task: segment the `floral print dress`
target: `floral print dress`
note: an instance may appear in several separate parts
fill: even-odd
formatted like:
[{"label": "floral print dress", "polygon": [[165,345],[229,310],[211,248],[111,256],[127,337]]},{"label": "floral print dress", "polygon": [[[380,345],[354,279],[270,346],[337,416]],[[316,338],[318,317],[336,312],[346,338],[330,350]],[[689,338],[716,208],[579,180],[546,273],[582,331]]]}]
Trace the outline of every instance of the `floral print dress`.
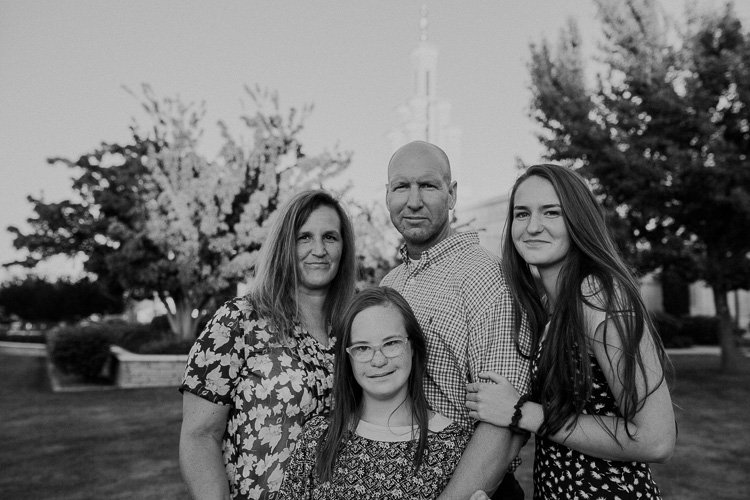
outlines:
[{"label": "floral print dress", "polygon": [[289,345],[284,346],[277,342],[266,320],[259,317],[248,298],[235,298],[224,304],[210,320],[191,350],[180,391],[187,391],[213,403],[230,406],[222,444],[223,457],[233,499],[273,499],[282,482],[285,467],[304,424],[311,416],[327,414],[331,406],[331,399],[334,341],[324,347],[298,325],[291,334]]},{"label": "floral print dress", "polygon": [[[533,473],[534,491],[534,500],[550,499],[633,500],[661,499],[660,492],[652,477],[648,463],[638,462],[610,461],[585,454],[537,435],[535,439],[535,453]],[[606,380],[605,376],[594,355],[590,354],[592,389],[591,397],[585,404],[583,413],[591,415],[622,416]],[[532,365],[532,376],[537,377],[539,354]]]},{"label": "floral print dress", "polygon": [[[415,473],[413,469],[413,459],[417,444],[417,439],[384,440],[383,435],[389,432],[386,428],[360,422],[359,428],[371,429],[368,434],[375,432],[381,436],[364,437],[357,432],[351,433],[340,446],[330,481],[321,482],[316,472],[317,454],[319,441],[326,435],[329,423],[326,418],[315,417],[306,424],[287,470],[280,494],[281,500],[336,500],[340,499],[369,500],[431,500],[437,498],[449,481],[471,436],[467,429],[454,422],[440,430],[429,433],[425,453],[419,470]],[[401,435],[411,434],[413,429],[395,427]]]}]

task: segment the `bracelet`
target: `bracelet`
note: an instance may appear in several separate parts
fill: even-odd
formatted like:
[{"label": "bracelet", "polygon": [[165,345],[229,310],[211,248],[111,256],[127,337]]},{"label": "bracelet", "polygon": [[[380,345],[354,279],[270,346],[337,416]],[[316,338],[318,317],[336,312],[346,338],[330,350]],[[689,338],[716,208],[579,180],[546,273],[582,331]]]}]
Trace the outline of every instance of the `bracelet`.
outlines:
[{"label": "bracelet", "polygon": [[514,406],[514,412],[510,423],[508,427],[512,432],[519,434],[529,434],[528,432],[520,428],[519,425],[522,415],[522,407],[530,398],[529,393],[524,395],[520,396],[517,402]]}]

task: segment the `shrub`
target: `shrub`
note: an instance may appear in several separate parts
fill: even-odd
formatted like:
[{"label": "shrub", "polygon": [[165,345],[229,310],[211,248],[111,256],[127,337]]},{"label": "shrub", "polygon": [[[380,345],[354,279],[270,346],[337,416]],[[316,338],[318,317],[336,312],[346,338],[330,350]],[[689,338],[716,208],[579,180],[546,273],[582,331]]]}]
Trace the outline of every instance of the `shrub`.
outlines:
[{"label": "shrub", "polygon": [[18,332],[12,331],[0,331],[0,341],[6,341],[28,343],[46,343],[46,337],[44,332],[36,330],[36,331],[27,332],[23,331]]},{"label": "shrub", "polygon": [[193,341],[170,338],[166,339],[154,340],[141,345],[139,350],[137,352],[140,354],[188,354],[194,342]]},{"label": "shrub", "polygon": [[156,331],[160,331],[169,332],[171,331],[171,327],[169,323],[167,315],[157,315],[159,316],[154,316],[150,323],[151,328]]},{"label": "shrub", "polygon": [[681,321],[677,318],[667,313],[658,311],[650,313],[657,332],[661,339],[665,347],[672,348],[682,348],[692,346],[692,339],[683,335],[681,331],[682,327]]},{"label": "shrub", "polygon": [[85,327],[67,327],[59,330],[53,341],[51,352],[52,361],[62,373],[73,375],[77,375],[87,380],[96,380],[101,378],[101,374],[110,354],[109,350],[110,340],[103,330],[95,325]]},{"label": "shrub", "polygon": [[719,345],[719,318],[708,316],[693,316],[682,318],[682,324],[681,335],[690,338],[694,344],[705,345]]}]

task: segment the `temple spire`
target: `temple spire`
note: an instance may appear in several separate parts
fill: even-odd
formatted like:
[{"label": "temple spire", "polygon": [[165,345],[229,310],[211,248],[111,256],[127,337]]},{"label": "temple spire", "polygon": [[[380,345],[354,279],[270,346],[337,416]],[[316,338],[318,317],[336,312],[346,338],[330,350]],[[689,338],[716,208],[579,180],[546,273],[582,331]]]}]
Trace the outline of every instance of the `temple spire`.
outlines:
[{"label": "temple spire", "polygon": [[420,41],[424,42],[428,40],[428,9],[426,4],[423,4],[421,8],[420,29]]}]

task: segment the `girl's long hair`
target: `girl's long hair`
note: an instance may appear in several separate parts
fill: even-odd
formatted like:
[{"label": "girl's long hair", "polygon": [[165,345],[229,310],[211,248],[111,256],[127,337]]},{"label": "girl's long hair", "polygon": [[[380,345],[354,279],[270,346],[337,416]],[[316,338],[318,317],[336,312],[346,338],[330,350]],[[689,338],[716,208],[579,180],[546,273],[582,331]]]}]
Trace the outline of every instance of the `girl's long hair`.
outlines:
[{"label": "girl's long hair", "polygon": [[412,357],[412,366],[408,381],[408,398],[411,402],[412,414],[412,426],[419,426],[419,437],[413,461],[414,473],[419,469],[426,450],[429,421],[429,406],[423,388],[423,383],[426,373],[427,351],[425,339],[419,324],[409,304],[396,290],[386,287],[372,287],[358,293],[340,319],[334,325],[334,330],[337,340],[335,359],[333,396],[334,404],[329,420],[329,427],[319,443],[318,448],[316,471],[321,483],[331,479],[337,457],[349,436],[355,432],[361,416],[362,390],[354,377],[351,361],[346,349],[349,345],[353,320],[361,312],[374,306],[383,306],[395,309],[400,313],[410,342]]},{"label": "girl's long hair", "polygon": [[340,203],[324,190],[308,190],[297,194],[281,208],[260,251],[255,278],[249,297],[260,316],[265,318],[271,325],[279,342],[286,345],[299,317],[297,302],[298,273],[296,248],[297,234],[314,210],[322,206],[328,206],[335,210],[339,217],[342,243],[342,250],[337,273],[329,286],[324,305],[326,319],[329,324],[336,318],[340,316],[354,293],[355,271],[355,253],[353,232],[350,220]]},{"label": "girl's long hair", "polygon": [[[624,419],[627,435],[632,437],[629,424],[648,396],[664,383],[668,361],[663,347],[641,297],[638,283],[620,255],[608,230],[598,203],[582,176],[567,168],[549,163],[530,166],[516,181],[511,193],[504,235],[502,265],[515,301],[528,312],[535,349],[539,349],[545,325],[549,320],[548,333],[539,357],[537,375],[532,383],[533,392],[543,407],[544,421],[538,432],[542,435],[555,433],[562,429],[571,430],[592,394],[591,367],[589,362],[590,342],[586,334],[582,304],[604,311],[606,316],[603,333],[603,342],[608,359],[613,362],[607,336],[614,335],[619,338],[623,352],[613,369],[624,388],[618,404]],[[514,200],[518,185],[533,175],[551,182],[560,201],[563,217],[571,242],[570,249],[564,260],[557,282],[557,300],[548,312],[541,298],[536,278],[515,247],[512,234]],[[637,379],[642,376],[647,388],[651,386],[639,346],[644,335],[651,335],[662,369],[661,379],[645,394],[639,394]],[[520,325],[520,315],[516,313],[515,326]],[[615,433],[607,431],[615,439]]]}]

